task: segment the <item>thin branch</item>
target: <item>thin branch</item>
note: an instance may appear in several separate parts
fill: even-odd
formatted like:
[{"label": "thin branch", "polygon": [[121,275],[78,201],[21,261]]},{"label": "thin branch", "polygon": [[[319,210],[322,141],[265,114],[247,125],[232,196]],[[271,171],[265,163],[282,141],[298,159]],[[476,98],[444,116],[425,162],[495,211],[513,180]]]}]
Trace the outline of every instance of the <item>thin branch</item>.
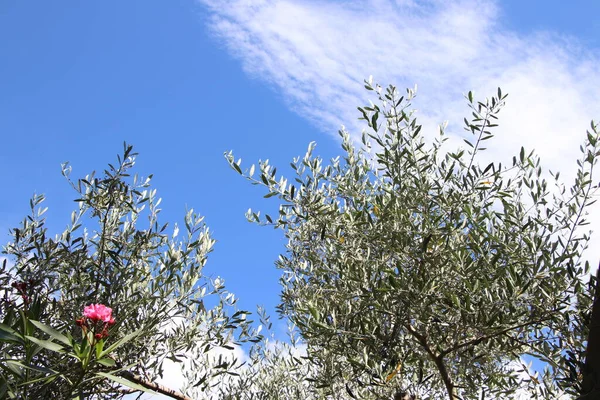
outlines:
[{"label": "thin branch", "polygon": [[[492,113],[489,109],[487,106],[485,116],[483,119],[483,123],[478,136],[476,144],[471,155],[471,158],[469,164],[467,168],[467,172],[468,174],[470,170],[475,158],[475,156],[479,147],[481,140],[486,128],[487,127],[485,126],[490,124],[489,118]],[[482,115],[478,112],[479,116],[481,116]]]},{"label": "thin branch", "polygon": [[477,345],[483,342],[494,338],[502,335],[513,330],[540,323],[551,319],[553,317],[547,317],[541,319],[520,324],[509,327],[496,332],[463,342],[441,352],[440,353],[440,357],[443,357],[462,348],[473,345]]},{"label": "thin branch", "polygon": [[[572,225],[568,239],[564,247],[563,255],[569,251],[569,247],[572,240],[575,232],[578,226],[584,211],[585,207],[589,205],[588,202],[592,188],[594,187],[593,183],[593,164],[591,165],[589,176],[589,181],[584,195],[583,202],[577,214],[576,219],[572,223]],[[569,265],[567,265],[567,270],[573,277],[573,272]],[[582,167],[582,176],[584,173]]]},{"label": "thin branch", "polygon": [[167,387],[151,381],[147,380],[141,376],[132,373],[128,371],[123,371],[119,374],[127,379],[140,385],[146,388],[154,391],[166,396],[170,397],[174,399],[183,400],[193,400],[193,399],[175,390],[171,389]]}]

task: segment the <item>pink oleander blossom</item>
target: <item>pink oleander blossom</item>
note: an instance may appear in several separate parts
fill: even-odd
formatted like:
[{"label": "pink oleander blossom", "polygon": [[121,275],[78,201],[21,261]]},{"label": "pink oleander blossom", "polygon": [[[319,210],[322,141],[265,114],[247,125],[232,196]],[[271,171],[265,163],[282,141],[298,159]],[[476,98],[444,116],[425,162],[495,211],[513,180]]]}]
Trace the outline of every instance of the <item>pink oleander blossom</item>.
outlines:
[{"label": "pink oleander blossom", "polygon": [[91,304],[91,305],[84,307],[83,315],[90,320],[95,322],[97,321],[101,321],[112,325],[114,323],[114,319],[112,317],[112,309],[101,304]]}]

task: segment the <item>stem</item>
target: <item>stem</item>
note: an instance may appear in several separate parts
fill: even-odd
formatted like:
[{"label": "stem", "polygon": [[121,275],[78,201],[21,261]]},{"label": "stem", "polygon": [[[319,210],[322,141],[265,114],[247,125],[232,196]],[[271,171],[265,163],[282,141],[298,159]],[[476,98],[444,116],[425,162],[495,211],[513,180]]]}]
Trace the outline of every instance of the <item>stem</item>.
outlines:
[{"label": "stem", "polygon": [[[113,200],[111,195],[111,199],[108,206],[105,214],[102,221],[102,230],[100,244],[99,255],[98,268],[99,272],[106,276],[103,266],[105,258],[104,254],[105,250],[105,244],[106,226],[108,219],[108,217],[111,211],[113,203],[112,200]],[[97,299],[98,293],[101,279],[96,278],[96,286],[94,294]]]},{"label": "stem", "polygon": [[[33,357],[31,353],[31,344],[29,340],[25,340],[24,345],[25,349],[26,365],[31,365],[31,361]],[[26,314],[26,310],[21,313],[23,325],[23,336],[31,334],[28,330],[28,320]],[[30,375],[30,369],[25,367],[25,381],[29,383]],[[28,395],[27,384],[24,388],[24,393],[26,399]]]},{"label": "stem", "polygon": [[85,370],[82,365],[82,369],[80,374],[77,380],[71,387],[71,389],[69,393],[69,399],[71,399],[74,391],[81,385],[81,381],[82,382],[85,375]]},{"label": "stem", "polygon": [[87,330],[83,330],[83,340],[88,341],[90,348],[88,352],[81,361],[81,372],[77,380],[71,387],[69,394],[69,398],[72,398],[73,391],[75,391],[81,384],[85,375],[91,359],[92,354],[95,348],[95,339],[92,331],[91,339],[91,343],[89,337]]}]

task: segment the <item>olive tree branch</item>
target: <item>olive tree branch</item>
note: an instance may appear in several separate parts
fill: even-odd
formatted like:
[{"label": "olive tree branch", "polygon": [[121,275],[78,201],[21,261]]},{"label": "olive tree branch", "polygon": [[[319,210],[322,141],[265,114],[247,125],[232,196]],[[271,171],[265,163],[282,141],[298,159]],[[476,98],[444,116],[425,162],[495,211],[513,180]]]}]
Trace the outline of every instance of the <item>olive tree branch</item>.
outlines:
[{"label": "olive tree branch", "polygon": [[440,374],[449,396],[449,400],[458,400],[454,384],[451,378],[448,370],[443,360],[443,354],[436,355],[427,341],[426,337],[418,332],[408,323],[406,326],[407,331],[418,341],[425,350],[435,364]]}]

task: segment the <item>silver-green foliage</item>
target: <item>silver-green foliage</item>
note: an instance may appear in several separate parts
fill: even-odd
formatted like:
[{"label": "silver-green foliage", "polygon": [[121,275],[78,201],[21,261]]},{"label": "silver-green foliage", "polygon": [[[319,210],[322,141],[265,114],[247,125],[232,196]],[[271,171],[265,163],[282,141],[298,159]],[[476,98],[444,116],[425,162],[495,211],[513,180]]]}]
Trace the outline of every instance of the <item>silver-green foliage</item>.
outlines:
[{"label": "silver-green foliage", "polygon": [[[191,397],[197,399],[248,400],[300,399],[307,400],[318,398],[318,392],[310,382],[310,378],[314,375],[315,370],[305,357],[304,347],[298,342],[292,332],[289,342],[275,340],[272,334],[263,340],[255,343],[249,348],[244,365],[236,370],[236,375],[222,379],[216,379],[210,394],[199,392],[190,392]],[[262,325],[268,332],[272,326],[263,309],[259,309]]]},{"label": "silver-green foliage", "polygon": [[[586,332],[582,322],[591,299],[582,279],[590,270],[580,259],[589,239],[589,232],[581,230],[594,191],[593,168],[600,154],[600,133],[593,121],[582,148],[575,182],[567,191],[556,172],[547,181],[537,156],[522,149],[510,165],[479,165],[478,156],[485,146],[493,146],[492,131],[507,96],[501,92],[482,102],[475,101],[471,92],[466,96],[473,116],[463,121],[469,135],[465,148],[446,152],[443,126],[434,141],[427,141],[409,105],[415,93],[411,90],[403,97],[393,85],[385,89],[366,81],[366,88],[377,96],[377,104],[358,108],[368,127],[357,149],[346,131],[341,131],[344,155],[327,163],[312,154],[314,146],[290,165],[297,172],[294,180],[280,177],[268,162],[260,162],[256,179],[253,165],[246,174],[253,184],[263,185],[269,190],[265,197],[277,196],[282,202],[277,217],[248,212],[248,219],[281,228],[288,239],[287,252],[276,263],[283,270],[281,311],[297,326],[308,346],[308,357],[319,371],[317,386],[330,387],[341,381],[349,393],[367,387],[397,388],[425,398],[476,399],[484,392],[488,398],[513,398],[518,388],[540,398],[555,398],[563,390],[574,394],[578,383],[565,356],[567,350],[581,355]],[[545,362],[546,369],[538,375],[519,367],[525,354]],[[225,154],[233,168],[242,174],[240,164],[231,153]]]},{"label": "silver-green foliage", "polygon": [[[31,215],[24,219],[20,227],[11,231],[13,239],[3,250],[14,263],[4,264],[0,273],[0,285],[4,289],[1,313],[0,352],[3,367],[0,373],[0,397],[25,398],[120,398],[141,386],[130,385],[130,390],[97,373],[121,376],[120,380],[137,376],[150,383],[162,374],[164,359],[179,361],[184,357],[200,358],[210,350],[257,338],[252,332],[244,311],[234,311],[235,300],[218,280],[212,281],[203,275],[203,268],[214,243],[202,219],[191,210],[185,215],[182,233],[176,225],[171,235],[167,231],[167,225],[159,222],[159,201],[149,179],[130,175],[136,156],[131,146],[125,145],[123,155],[100,176],[92,174],[76,181],[69,180],[71,168],[65,164],[62,170],[76,192],[78,206],[64,232],[52,238],[48,235],[42,206],[43,196],[35,196],[31,202]],[[69,340],[53,341],[53,336],[36,329],[30,321],[36,320],[61,332],[74,340],[81,337],[81,329],[74,323],[89,303],[100,303],[112,308],[116,322],[109,331],[106,348],[124,338],[128,339],[108,356],[113,360],[83,372],[80,363],[69,355]],[[202,374],[191,374],[192,384],[205,389],[209,377],[227,372],[236,367],[237,359],[206,367]],[[14,287],[26,288],[20,293]]]},{"label": "silver-green foliage", "polygon": [[[291,329],[289,333],[289,341],[276,340],[273,335],[266,334],[267,338],[253,344],[249,350],[243,366],[237,369],[235,376],[214,380],[214,388],[209,392],[189,391],[190,397],[197,399],[246,400],[315,400],[327,398],[333,400],[352,400],[349,393],[362,399],[380,399],[391,400],[390,388],[370,386],[356,389],[350,393],[344,381],[338,380],[325,384],[318,378],[322,371],[307,355],[305,345],[297,335],[298,331]],[[271,324],[263,312],[262,324],[270,330]],[[330,362],[337,362],[336,359],[330,358]],[[336,358],[342,363],[343,358]]]}]

